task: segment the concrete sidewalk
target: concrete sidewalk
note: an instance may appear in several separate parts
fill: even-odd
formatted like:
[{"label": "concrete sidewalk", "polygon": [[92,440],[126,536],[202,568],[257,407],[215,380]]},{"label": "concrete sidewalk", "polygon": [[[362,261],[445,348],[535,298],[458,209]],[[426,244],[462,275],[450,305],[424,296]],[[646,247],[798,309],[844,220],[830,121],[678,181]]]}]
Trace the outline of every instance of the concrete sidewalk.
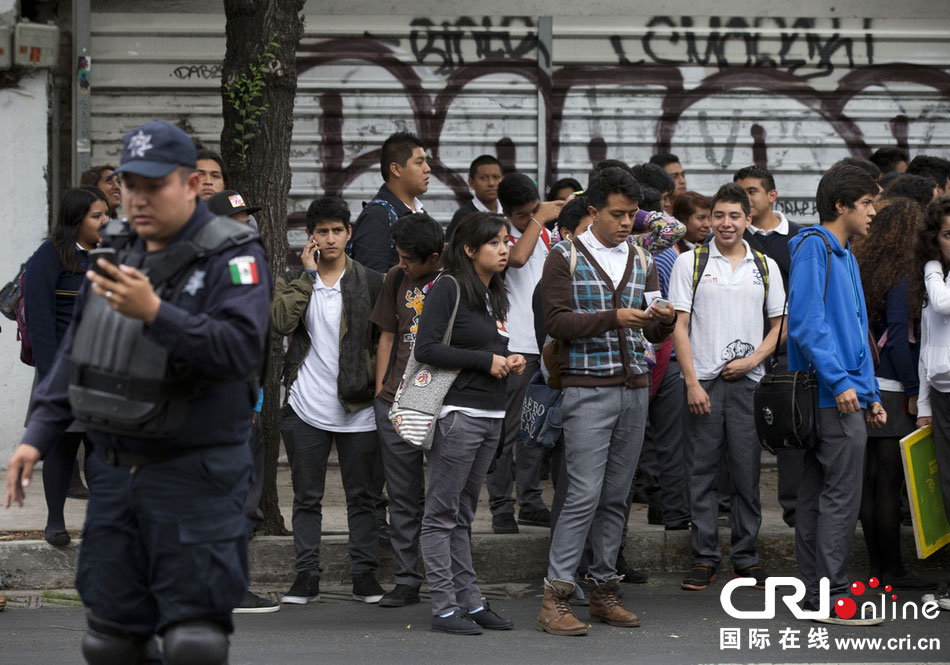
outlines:
[{"label": "concrete sidewalk", "polygon": [[[24,508],[0,509],[0,571],[5,589],[52,589],[72,587],[80,532],[87,503],[68,498],[66,506],[67,527],[75,540],[64,550],[51,547],[43,540],[23,540],[27,533],[42,533],[46,516],[41,474],[35,474]],[[472,530],[474,564],[481,580],[488,584],[541,580],[546,573],[549,529],[522,526],[519,535],[497,535],[492,532],[487,492],[483,489]],[[692,562],[688,531],[665,531],[663,527],[647,524],[647,506],[635,503],[631,511],[626,556],[632,567],[649,572],[687,571]],[[766,569],[794,570],[794,532],[783,523],[776,493],[777,479],[774,457],[763,455],[761,486],[763,521],[758,540],[759,554]],[[331,462],[323,507],[322,569],[327,585],[349,583],[349,559],[346,549],[347,531],[345,501],[338,466]],[[291,584],[294,574],[294,551],[292,537],[257,536],[250,544],[251,577],[253,585],[281,589]],[[944,569],[950,576],[950,547],[921,562],[917,562],[912,531],[905,527],[902,539],[905,562],[923,571]],[[292,490],[289,466],[281,464],[277,480],[279,500],[286,527],[291,527]],[[867,574],[867,554],[859,527],[850,563],[857,574]],[[381,546],[379,578],[384,585],[391,583],[392,553],[387,542]],[[728,570],[729,528],[720,528],[724,569]],[[551,481],[544,481],[544,499],[549,506],[553,497]]]}]

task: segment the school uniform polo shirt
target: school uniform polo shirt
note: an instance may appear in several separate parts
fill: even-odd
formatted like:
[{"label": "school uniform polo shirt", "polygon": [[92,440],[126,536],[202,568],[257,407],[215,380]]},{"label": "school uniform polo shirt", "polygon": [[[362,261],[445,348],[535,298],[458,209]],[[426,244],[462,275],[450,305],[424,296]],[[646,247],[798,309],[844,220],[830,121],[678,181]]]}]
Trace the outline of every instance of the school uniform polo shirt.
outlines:
[{"label": "school uniform polo shirt", "polygon": [[[545,260],[549,253],[550,232],[543,228],[536,242],[531,254],[525,264],[518,268],[508,268],[505,274],[505,284],[509,300],[508,315],[509,351],[513,353],[528,354],[540,354],[535,334],[532,301],[534,290],[541,278]],[[512,226],[510,233],[510,239],[512,244],[518,241],[523,234]]]},{"label": "school uniform polo shirt", "polygon": [[[728,258],[722,255],[713,239],[709,244],[709,260],[700,278],[693,300],[692,287],[695,250],[683,253],[676,260],[671,274],[669,296],[675,310],[691,313],[691,327],[689,337],[694,369],[699,380],[709,380],[718,377],[727,363],[735,359],[748,357],[761,345],[763,338],[763,299],[765,295],[763,279],[756,266],[749,244],[743,241],[746,254],[734,271]],[[780,270],[771,258],[765,257],[769,273],[769,291],[766,309],[769,318],[779,316],[784,310],[785,292]],[[746,375],[757,382],[765,373],[761,364]]]}]

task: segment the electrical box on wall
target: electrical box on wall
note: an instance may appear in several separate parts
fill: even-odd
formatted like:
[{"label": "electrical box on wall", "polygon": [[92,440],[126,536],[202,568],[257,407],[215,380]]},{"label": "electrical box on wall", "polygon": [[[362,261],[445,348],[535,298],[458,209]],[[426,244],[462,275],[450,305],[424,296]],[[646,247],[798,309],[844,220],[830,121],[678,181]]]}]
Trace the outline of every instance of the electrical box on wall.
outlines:
[{"label": "electrical box on wall", "polygon": [[5,25],[0,25],[0,70],[7,70],[11,68],[12,64],[12,33],[10,28]]},{"label": "electrical box on wall", "polygon": [[44,25],[22,22],[15,26],[14,65],[22,67],[45,68],[54,66],[56,62],[59,38],[59,28],[53,25]]}]

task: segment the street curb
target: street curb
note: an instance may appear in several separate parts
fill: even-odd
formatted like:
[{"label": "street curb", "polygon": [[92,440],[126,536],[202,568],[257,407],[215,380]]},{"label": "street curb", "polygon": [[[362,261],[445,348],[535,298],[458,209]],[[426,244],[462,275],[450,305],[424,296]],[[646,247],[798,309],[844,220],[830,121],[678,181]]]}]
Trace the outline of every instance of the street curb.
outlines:
[{"label": "street curb", "polygon": [[[550,535],[547,529],[523,528],[520,534],[504,535],[477,533],[472,535],[473,562],[481,583],[490,584],[541,580],[546,574]],[[73,587],[79,540],[62,549],[52,548],[44,540],[0,542],[0,575],[5,589],[56,589]],[[671,572],[688,570],[692,563],[688,531],[666,531],[661,527],[645,527],[628,536],[625,557],[632,567],[645,572]],[[258,536],[251,541],[249,552],[252,585],[289,586],[295,576],[293,537]],[[767,570],[794,571],[794,530],[783,526],[762,528],[759,535],[758,549],[761,561]],[[350,583],[346,534],[323,535],[321,550],[322,575],[328,585]],[[941,569],[950,572],[950,547],[946,547],[923,562],[917,560],[911,531],[905,527],[902,539],[904,562],[923,569]],[[853,544],[850,568],[862,575],[868,573],[867,550],[859,527]],[[393,553],[388,543],[381,543],[377,576],[382,583],[389,584],[393,570]],[[728,569],[729,530],[724,528],[720,532],[724,568]]]}]

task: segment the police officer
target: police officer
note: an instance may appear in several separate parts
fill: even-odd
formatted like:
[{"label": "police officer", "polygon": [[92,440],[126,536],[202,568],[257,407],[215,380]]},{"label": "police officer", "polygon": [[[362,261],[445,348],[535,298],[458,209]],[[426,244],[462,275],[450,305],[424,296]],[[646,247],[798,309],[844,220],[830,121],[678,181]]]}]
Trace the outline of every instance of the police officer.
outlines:
[{"label": "police officer", "polygon": [[52,368],[34,394],[34,409],[22,442],[9,461],[5,505],[22,502],[36,462],[48,452],[74,417],[85,425],[96,450],[87,467],[90,495],[75,584],[89,612],[82,650],[88,663],[129,665],[158,659],[155,634],[162,636],[165,663],[226,663],[232,608],[241,601],[248,584],[246,525],[243,508],[251,473],[247,442],[268,328],[271,279],[259,237],[246,225],[213,216],[200,198],[195,146],[184,132],[157,119],[126,133],[120,168],[124,208],[131,224],[124,231],[111,225],[104,230],[103,245],[117,248],[117,266],[100,257],[80,292],[75,317]]}]

